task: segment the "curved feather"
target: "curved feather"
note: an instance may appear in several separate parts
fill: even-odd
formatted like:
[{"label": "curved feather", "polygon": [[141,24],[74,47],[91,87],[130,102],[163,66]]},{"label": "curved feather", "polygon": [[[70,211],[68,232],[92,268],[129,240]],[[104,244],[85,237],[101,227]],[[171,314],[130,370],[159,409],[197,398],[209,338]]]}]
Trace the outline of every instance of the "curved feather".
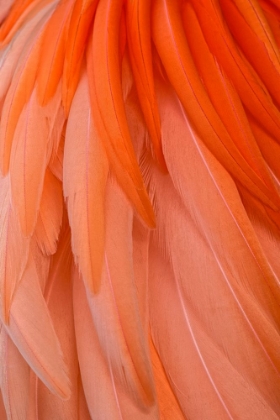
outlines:
[{"label": "curved feather", "polygon": [[245,112],[239,97],[232,83],[224,73],[211,53],[203,35],[191,3],[185,3],[183,10],[183,20],[184,26],[192,56],[202,78],[212,103],[231,137],[246,160],[249,165],[268,187],[277,197],[277,191],[269,173],[252,132]]},{"label": "curved feather", "polygon": [[29,386],[30,368],[4,329],[1,333],[1,339],[3,348],[1,360],[1,370],[2,382],[1,387],[6,414],[9,419],[22,419],[26,418],[27,414],[29,399]]},{"label": "curved feather", "polygon": [[12,205],[10,178],[6,177],[7,178],[0,178],[0,199],[1,203],[0,218],[0,291],[2,316],[7,323],[8,321],[10,308],[14,294],[25,270],[28,258],[30,239],[23,237],[16,213]]},{"label": "curved feather", "polygon": [[76,420],[80,418],[78,415],[79,408],[78,381],[79,370],[75,342],[75,337],[72,300],[73,302],[71,275],[72,265],[73,261],[72,258],[70,236],[70,231],[68,223],[64,220],[62,231],[59,240],[58,248],[56,254],[52,257],[48,279],[45,291],[45,298],[52,321],[63,352],[64,358],[68,371],[68,375],[71,386],[71,397],[66,401],[61,399],[56,395],[51,394],[44,384],[40,381],[37,381],[37,387],[36,391],[38,411],[41,419],[58,418],[62,420]]},{"label": "curved feather", "polygon": [[271,30],[263,14],[259,4],[254,0],[249,0],[245,2],[237,1],[233,3],[227,0],[220,0],[221,7],[227,23],[231,31],[247,58],[255,68],[273,98],[280,104],[280,91],[279,87],[280,81],[280,60],[279,49],[274,38]]},{"label": "curved feather", "polygon": [[153,226],[154,222],[154,218],[153,211],[146,192],[132,145],[126,119],[122,94],[121,85],[119,54],[119,32],[122,7],[122,0],[113,1],[101,0],[98,4],[93,31],[92,44],[89,44],[88,55],[88,70],[89,78],[91,101],[93,116],[96,123],[98,132],[106,148],[109,160],[118,180],[140,215],[149,226]]},{"label": "curved feather", "polygon": [[47,169],[45,176],[40,205],[34,234],[37,244],[44,255],[50,255],[55,254],[62,221],[63,211],[63,195],[61,182]]},{"label": "curved feather", "polygon": [[33,91],[30,99],[21,113],[17,125],[14,137],[11,154],[10,171],[13,203],[18,214],[23,233],[27,236],[31,235],[34,231],[41,199],[47,161],[48,126],[43,111],[37,102],[35,91]]},{"label": "curved feather", "polygon": [[[94,323],[102,350],[112,368],[112,373],[117,382],[121,384],[133,400],[143,409],[152,405],[154,401],[154,386],[148,352],[147,339],[142,328],[133,275],[132,246],[132,211],[116,183],[109,179],[107,184],[106,197],[106,206],[105,210],[106,218],[105,263],[103,268],[100,292],[92,297],[88,292],[88,299]],[[115,351],[117,342],[118,353]]]},{"label": "curved feather", "polygon": [[266,200],[271,194],[245,160],[236,146],[216,112],[203,86],[192,58],[185,36],[178,1],[164,0],[165,1],[157,0],[154,4],[153,34],[156,46],[169,78],[189,117],[196,131],[202,136],[203,140],[209,148],[224,166],[248,189],[267,203],[272,203],[272,200]]},{"label": "curved feather", "polygon": [[71,14],[74,6],[74,0],[69,1],[64,1],[59,3],[54,11],[47,24],[42,35],[41,56],[40,63],[38,63],[38,67],[37,86],[39,101],[41,105],[46,105],[56,92],[60,79],[62,78],[64,61]]},{"label": "curved feather", "polygon": [[62,96],[66,115],[68,115],[73,97],[75,93],[78,83],[82,66],[82,62],[87,42],[98,2],[98,0],[76,0],[74,6],[69,27],[69,34],[67,39],[63,72],[63,87]]},{"label": "curved feather", "polygon": [[157,159],[162,168],[166,170],[164,159],[162,152],[160,125],[160,120],[155,95],[153,74],[152,51],[150,28],[151,0],[134,0],[127,2],[127,18],[126,16],[128,35],[128,44],[132,67],[138,94],[142,110],[145,117]]},{"label": "curved feather", "polygon": [[92,291],[97,292],[99,288],[104,257],[105,225],[104,215],[105,197],[105,190],[109,167],[105,152],[91,115],[87,76],[84,73],[77,90],[71,108],[66,132],[63,171],[63,177],[64,195],[67,201],[68,211],[72,234],[72,245],[74,254],[85,281]]},{"label": "curved feather", "polygon": [[27,45],[22,58],[19,63],[17,68],[7,95],[5,101],[3,108],[0,131],[0,166],[3,174],[7,174],[9,167],[9,163],[12,144],[17,124],[24,107],[29,100],[34,87],[40,55],[39,57],[41,39],[41,35],[46,21],[51,14],[53,5],[50,5],[47,9],[45,15],[39,23],[40,29],[35,38]]},{"label": "curved feather", "polygon": [[10,322],[6,329],[9,335],[30,367],[52,392],[63,398],[68,398],[70,394],[68,378],[59,342],[55,332],[53,326],[39,283],[34,263],[31,257],[13,300],[10,312]]},{"label": "curved feather", "polygon": [[261,125],[274,137],[278,139],[280,134],[279,130],[280,126],[280,116],[279,111],[273,102],[266,88],[250,64],[238,49],[231,36],[222,16],[216,1],[208,0],[204,0],[201,2],[192,1],[193,8],[196,12],[206,40],[212,52],[233,82],[244,105]]}]

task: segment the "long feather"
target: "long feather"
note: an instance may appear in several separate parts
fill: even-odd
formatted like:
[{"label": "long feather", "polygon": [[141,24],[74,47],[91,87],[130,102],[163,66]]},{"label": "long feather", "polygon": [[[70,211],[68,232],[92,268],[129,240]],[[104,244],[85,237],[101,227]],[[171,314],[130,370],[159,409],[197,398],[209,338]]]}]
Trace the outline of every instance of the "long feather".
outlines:
[{"label": "long feather", "polygon": [[49,255],[55,254],[62,220],[63,210],[63,196],[61,183],[48,169],[45,174],[44,184],[42,194],[38,216],[34,234],[38,245],[44,255]]},{"label": "long feather", "polygon": [[27,263],[29,251],[29,247],[30,239],[24,237],[21,231],[17,216],[12,205],[10,178],[6,177],[7,178],[0,178],[0,199],[1,203],[0,218],[0,291],[2,315],[6,323],[8,321],[10,308],[15,291],[21,279]]},{"label": "long feather", "polygon": [[105,152],[91,115],[87,76],[84,73],[74,98],[70,112],[66,133],[63,171],[64,194],[67,201],[69,218],[72,231],[72,244],[75,257],[83,276],[84,281],[88,284],[91,290],[96,292],[99,288],[104,256],[105,224],[104,218],[105,190],[109,167]]},{"label": "long feather", "polygon": [[184,32],[178,1],[164,0],[165,1],[157,0],[154,4],[153,33],[156,46],[169,78],[189,117],[195,129],[201,136],[208,147],[225,167],[232,174],[248,189],[268,204],[273,202],[267,199],[271,194],[247,163],[236,146],[216,112],[204,88],[193,61]]},{"label": "long feather", "polygon": [[27,236],[32,234],[34,230],[37,218],[43,187],[45,173],[47,162],[47,153],[48,129],[47,122],[42,109],[37,103],[35,91],[33,91],[30,99],[21,113],[15,133],[11,154],[10,172],[13,202],[19,217],[20,222],[23,233]]},{"label": "long feather", "polygon": [[[186,137],[188,124],[179,102],[160,85],[158,92],[162,125],[162,135],[165,157],[172,180],[162,176],[147,157],[141,160],[141,165],[153,199],[158,223],[158,227],[153,236],[153,246],[150,250],[149,265],[160,270],[157,276],[152,268],[150,280],[151,292],[150,319],[155,343],[163,364],[171,376],[170,383],[186,415],[213,418],[244,418],[261,417],[276,418],[280,408],[278,403],[279,361],[276,342],[279,338],[277,328],[279,320],[279,298],[278,281],[266,260],[244,210],[236,189],[230,177],[196,137]],[[195,401],[202,393],[212,409],[211,415],[202,408],[199,412]],[[179,340],[183,325],[185,326],[184,344],[177,350],[172,344]],[[205,187],[206,194],[195,185],[198,179]],[[159,252],[170,262],[171,270],[167,268]],[[176,326],[180,321],[180,328],[176,328],[172,320],[176,306]],[[187,360],[192,360],[196,365],[186,369]],[[185,395],[194,393],[186,405]],[[255,367],[261,364],[266,367],[261,372]],[[172,139],[176,139],[177,148],[175,152]],[[140,144],[143,135],[134,140]],[[224,376],[219,375],[222,370],[228,373]],[[189,349],[190,354],[186,357],[185,349]],[[141,126],[141,117],[136,119]],[[237,342],[241,347],[237,352]],[[178,122],[182,116],[182,125]],[[231,402],[235,394],[235,403]],[[168,331],[164,326],[169,324]],[[205,388],[202,392],[201,383]]]},{"label": "long feather", "polygon": [[248,163],[254,170],[257,175],[265,182],[269,189],[277,195],[277,192],[262,156],[252,132],[245,112],[239,97],[232,83],[224,73],[211,53],[205,40],[195,13],[192,7],[191,3],[185,3],[183,10],[183,18],[184,28],[186,33],[192,56],[202,78],[212,103],[224,124],[229,134]]},{"label": "long feather", "polygon": [[68,223],[64,220],[62,231],[59,241],[57,253],[52,257],[49,275],[45,291],[45,297],[50,315],[64,355],[64,359],[68,370],[68,374],[71,386],[71,396],[67,401],[63,401],[56,395],[51,394],[44,384],[40,381],[37,381],[37,402],[40,419],[58,418],[61,420],[78,420],[78,380],[79,370],[75,342],[75,337],[72,298],[72,284],[71,280],[72,258],[70,238],[70,229]]},{"label": "long feather", "polygon": [[75,93],[78,83],[82,66],[82,62],[88,38],[93,21],[94,16],[98,2],[98,0],[76,0],[74,6],[69,27],[69,35],[67,40],[64,63],[63,74],[63,102],[66,114],[68,115],[73,97]]},{"label": "long feather", "polygon": [[122,0],[112,1],[101,0],[98,4],[93,31],[92,44],[89,42],[88,55],[88,69],[90,92],[93,117],[96,123],[98,132],[105,146],[111,166],[120,184],[144,221],[150,226],[154,226],[154,217],[152,208],[146,191],[144,185],[132,145],[131,139],[127,124],[121,88],[120,66],[119,59],[119,31],[122,8]]},{"label": "long feather", "polygon": [[45,21],[46,21],[51,13],[53,5],[49,5],[43,18],[39,23],[41,27],[35,38],[30,41],[26,47],[22,60],[20,60],[4,103],[1,122],[0,135],[0,164],[3,175],[8,172],[12,144],[17,124],[24,107],[29,100],[34,87],[40,55],[39,57],[41,41],[41,34],[43,30]]},{"label": "long feather", "polygon": [[68,398],[70,394],[68,379],[64,362],[59,343],[48,311],[47,306],[42,294],[33,260],[30,257],[28,265],[14,297],[10,312],[10,320],[9,325],[5,327],[9,335],[31,368],[50,390],[62,398]]},{"label": "long feather", "polygon": [[[77,274],[74,280],[74,305],[75,323],[79,361],[81,369],[81,374],[88,406],[92,418],[101,418],[105,420],[119,419],[120,420],[128,420],[132,418],[139,420],[157,420],[158,418],[156,407],[144,411],[142,407],[132,402],[130,396],[120,385],[114,373],[112,362],[108,361],[106,355],[100,346],[98,336],[91,318],[86,292],[83,283]],[[90,374],[91,369],[95,369],[95,375]]]},{"label": "long feather", "polygon": [[209,0],[205,0],[198,2],[191,0],[197,15],[206,40],[212,52],[233,82],[245,106],[261,125],[275,138],[279,138],[280,120],[280,116],[279,111],[273,102],[265,86],[257,75],[253,68],[242,54],[233,40],[228,28],[227,28],[216,1]]},{"label": "long feather", "polygon": [[65,1],[58,4],[53,14],[49,20],[43,32],[41,50],[43,53],[38,68],[38,74],[37,78],[38,82],[38,96],[41,105],[46,105],[56,92],[58,85],[63,73],[64,58],[71,15],[74,5],[74,0],[70,1]]},{"label": "long feather", "polygon": [[166,170],[164,159],[162,152],[161,141],[160,122],[154,87],[152,60],[152,50],[150,28],[151,0],[134,0],[127,2],[127,14],[128,44],[132,67],[138,94],[142,110],[145,117],[157,159],[162,168]]},{"label": "long feather", "polygon": [[245,2],[238,1],[233,2],[226,0],[220,0],[221,7],[227,23],[231,31],[247,58],[255,68],[273,98],[280,104],[280,91],[279,87],[280,81],[280,59],[279,50],[273,35],[258,3],[254,0],[249,0]]},{"label": "long feather", "polygon": [[26,419],[29,400],[29,382],[30,370],[28,365],[6,332],[2,330],[1,335],[3,350],[1,361],[1,369],[2,383],[1,387],[2,391],[3,399],[8,419],[17,419],[22,420]]},{"label": "long feather", "polygon": [[[132,248],[132,211],[116,183],[110,179],[107,184],[105,213],[106,219],[105,262],[103,270],[99,295],[92,296],[88,295],[90,308],[99,339],[101,347],[112,369],[112,373],[117,380],[131,396],[140,407],[148,407],[152,405],[154,400],[154,387],[150,363],[148,355],[148,343],[141,324],[133,273]],[[119,350],[115,353],[116,343]]]}]

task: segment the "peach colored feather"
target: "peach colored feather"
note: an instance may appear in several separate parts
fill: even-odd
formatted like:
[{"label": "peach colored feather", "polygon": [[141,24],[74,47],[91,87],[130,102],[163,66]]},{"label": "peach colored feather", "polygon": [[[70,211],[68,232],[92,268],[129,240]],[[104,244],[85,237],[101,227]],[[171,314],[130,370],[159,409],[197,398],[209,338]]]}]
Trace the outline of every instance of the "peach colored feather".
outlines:
[{"label": "peach colored feather", "polygon": [[[194,127],[201,135],[209,148],[233,175],[247,188],[268,204],[272,204],[271,200],[267,200],[269,193],[264,191],[261,180],[257,179],[256,175],[252,173],[252,168],[246,164],[243,157],[233,141],[213,106],[205,90],[193,61],[185,36],[178,1],[160,0],[154,2],[154,40],[160,56],[165,66],[168,76],[189,116]],[[166,29],[165,36],[162,36],[162,30],[164,24]],[[172,61],[169,60],[172,53]]]},{"label": "peach colored feather", "polygon": [[276,420],[280,418],[280,140],[280,95],[279,91],[280,49],[280,8],[278,0],[8,0],[0,1],[0,420],[253,420]]},{"label": "peach colored feather", "polygon": [[67,201],[69,219],[72,231],[72,243],[75,259],[78,264],[84,279],[92,291],[98,292],[104,257],[105,227],[104,213],[105,203],[105,190],[109,167],[105,152],[91,114],[88,83],[86,74],[84,73],[73,101],[67,127],[65,142],[65,149],[63,167],[64,194]]}]

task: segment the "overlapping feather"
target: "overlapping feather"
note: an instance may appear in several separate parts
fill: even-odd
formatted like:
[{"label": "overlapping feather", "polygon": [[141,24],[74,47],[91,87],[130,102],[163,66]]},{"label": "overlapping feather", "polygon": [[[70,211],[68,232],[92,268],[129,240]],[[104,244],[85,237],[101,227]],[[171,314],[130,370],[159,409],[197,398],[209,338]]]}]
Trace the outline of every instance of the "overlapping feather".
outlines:
[{"label": "overlapping feather", "polygon": [[[0,387],[0,417],[11,419],[132,419],[260,419],[276,420],[280,414],[279,304],[280,184],[279,160],[280,152],[279,74],[280,14],[278,0],[130,0],[17,0],[0,6],[0,20],[10,10],[0,29],[0,161],[3,174],[0,179]],[[13,388],[16,374],[20,377]]]}]

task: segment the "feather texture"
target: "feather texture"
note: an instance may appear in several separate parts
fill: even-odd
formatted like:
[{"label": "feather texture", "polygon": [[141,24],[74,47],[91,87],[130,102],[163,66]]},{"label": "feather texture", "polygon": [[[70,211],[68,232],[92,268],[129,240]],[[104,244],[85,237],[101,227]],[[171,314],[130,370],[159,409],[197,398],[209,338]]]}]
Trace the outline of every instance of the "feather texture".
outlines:
[{"label": "feather texture", "polygon": [[64,193],[67,200],[70,223],[73,235],[72,240],[73,250],[84,279],[92,291],[97,291],[99,287],[104,256],[105,226],[104,216],[105,190],[109,167],[106,156],[91,115],[87,77],[84,73],[73,101],[66,132],[64,163]]},{"label": "feather texture", "polygon": [[276,420],[280,418],[280,266],[279,257],[280,235],[280,93],[279,89],[280,7],[277,0],[37,0],[0,0],[0,224],[0,418],[4,420],[159,420],[208,419]]},{"label": "feather texture", "polygon": [[113,169],[118,180],[126,192],[127,195],[141,216],[149,226],[153,226],[154,222],[154,217],[152,208],[143,183],[141,175],[132,145],[126,119],[124,105],[121,91],[119,53],[118,49],[120,21],[122,9],[122,0],[108,1],[101,0],[98,4],[93,32],[92,45],[90,43],[88,58],[88,73],[93,75],[93,80],[89,79],[90,92],[93,117],[96,122],[98,132],[104,142],[105,147]]}]

